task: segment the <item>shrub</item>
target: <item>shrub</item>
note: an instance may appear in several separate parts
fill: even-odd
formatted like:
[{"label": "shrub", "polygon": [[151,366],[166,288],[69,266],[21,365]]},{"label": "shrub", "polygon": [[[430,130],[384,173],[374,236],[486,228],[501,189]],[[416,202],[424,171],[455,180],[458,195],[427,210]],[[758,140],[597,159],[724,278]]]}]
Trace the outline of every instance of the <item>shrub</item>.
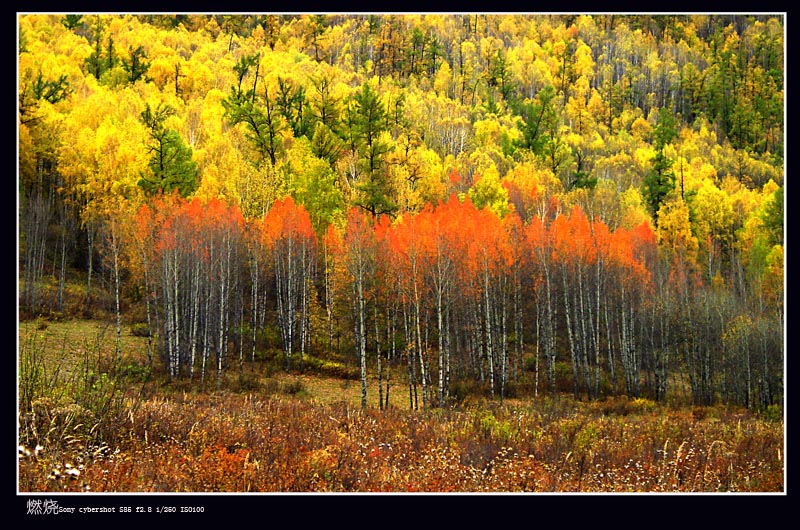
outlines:
[{"label": "shrub", "polygon": [[302,381],[297,380],[289,382],[283,385],[282,392],[288,395],[297,395],[305,392],[305,387]]},{"label": "shrub", "polygon": [[600,404],[600,409],[603,415],[610,416],[626,416],[633,411],[633,406],[632,408],[628,396],[609,396]]},{"label": "shrub", "polygon": [[236,381],[235,390],[239,392],[245,392],[256,391],[260,390],[262,385],[259,382],[258,378],[252,372],[246,371],[240,375]]},{"label": "shrub", "polygon": [[469,379],[453,381],[450,386],[450,401],[455,405],[466,405],[471,402],[484,396],[486,389],[484,385],[477,381]]},{"label": "shrub", "polygon": [[779,404],[773,404],[766,407],[760,414],[765,420],[772,422],[781,422],[783,419],[783,412]]},{"label": "shrub", "polygon": [[22,416],[20,424],[20,442],[30,446],[39,445],[50,446],[58,446],[89,438],[99,422],[98,418],[89,410],[75,403],[67,403],[61,404],[50,398],[42,398],[33,402],[31,413]]},{"label": "shrub", "polygon": [[[571,393],[574,391],[572,365],[570,363],[561,361],[556,361],[555,366],[556,387],[558,392],[567,392]],[[542,367],[540,364],[540,370]]]},{"label": "shrub", "polygon": [[477,418],[479,427],[478,430],[482,437],[491,439],[502,445],[506,445],[511,443],[517,438],[518,430],[512,425],[510,421],[503,419],[498,419],[491,410],[482,410]]},{"label": "shrub", "polygon": [[590,422],[582,426],[575,437],[575,449],[581,452],[586,452],[592,450],[594,446],[602,436],[602,428],[597,422]]},{"label": "shrub", "polygon": [[360,379],[360,372],[358,368],[354,367],[349,367],[343,363],[332,361],[324,361],[322,365],[322,373],[334,377],[350,380],[356,380]]},{"label": "shrub", "polygon": [[267,395],[274,394],[278,393],[280,389],[280,386],[277,380],[272,378],[267,378],[261,386],[261,390]]},{"label": "shrub", "polygon": [[139,337],[150,337],[151,335],[150,329],[146,323],[135,323],[130,327],[130,331],[131,335]]},{"label": "shrub", "polygon": [[655,401],[648,399],[639,397],[634,399],[630,402],[630,406],[633,411],[637,413],[654,412],[658,410],[659,406]]}]

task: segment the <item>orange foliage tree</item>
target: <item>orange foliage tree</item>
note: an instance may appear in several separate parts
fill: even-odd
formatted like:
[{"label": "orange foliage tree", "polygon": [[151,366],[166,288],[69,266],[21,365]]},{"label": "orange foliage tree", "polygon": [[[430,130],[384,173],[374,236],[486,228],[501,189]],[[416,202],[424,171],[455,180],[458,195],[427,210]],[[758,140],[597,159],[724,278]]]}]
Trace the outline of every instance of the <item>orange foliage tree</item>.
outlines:
[{"label": "orange foliage tree", "polygon": [[300,368],[304,370],[304,356],[309,339],[308,334],[308,320],[309,292],[316,261],[316,239],[309,215],[302,205],[297,205],[290,196],[276,202],[265,216],[262,231],[265,247],[272,254],[276,286],[277,315],[283,344],[287,371],[292,370],[292,357],[295,346],[296,332],[299,328],[300,356]]}]

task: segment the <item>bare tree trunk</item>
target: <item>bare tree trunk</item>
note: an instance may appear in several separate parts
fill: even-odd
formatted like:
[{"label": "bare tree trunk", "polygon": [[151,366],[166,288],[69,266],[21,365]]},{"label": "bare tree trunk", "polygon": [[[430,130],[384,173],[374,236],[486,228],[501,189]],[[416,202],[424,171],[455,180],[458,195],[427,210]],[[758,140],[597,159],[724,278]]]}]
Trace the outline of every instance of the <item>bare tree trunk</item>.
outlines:
[{"label": "bare tree trunk", "polygon": [[450,398],[451,365],[450,325],[451,315],[450,303],[448,303],[446,307],[445,322],[445,339],[444,343],[445,347],[445,382],[444,380],[445,388],[444,396],[445,398],[445,403],[449,402]]},{"label": "bare tree trunk", "polygon": [[442,288],[440,287],[437,291],[437,318],[438,340],[438,403],[440,407],[444,405],[445,372],[444,349],[444,333],[442,299]]},{"label": "bare tree trunk", "polygon": [[61,209],[62,213],[61,220],[61,240],[60,249],[61,253],[60,266],[57,308],[59,312],[63,312],[64,308],[64,294],[66,279],[66,234],[68,225],[66,208],[66,204],[63,204]]},{"label": "bare tree trunk", "polygon": [[116,330],[115,351],[115,356],[118,363],[121,363],[121,320],[120,297],[119,257],[119,244],[115,221],[109,221],[111,251],[113,258],[113,273],[114,279]]},{"label": "bare tree trunk", "polygon": [[40,272],[40,262],[43,258],[43,250],[46,244],[46,228],[49,223],[50,213],[47,201],[38,193],[33,193],[27,200],[27,213],[24,232],[25,258],[24,302],[27,309],[33,313],[38,311],[39,288],[38,284],[41,279]]},{"label": "bare tree trunk", "polygon": [[328,352],[333,351],[334,323],[333,325],[333,294],[334,290],[333,277],[330,270],[333,265],[329,265],[328,249],[326,244],[324,247],[324,276],[325,298],[326,312],[328,323]]},{"label": "bare tree trunk", "polygon": [[519,270],[515,270],[514,293],[514,331],[516,339],[515,342],[515,356],[513,364],[513,381],[517,384],[519,375],[519,364],[524,361],[524,330],[523,326],[524,322],[523,314],[522,293],[522,288],[521,281],[519,277]]},{"label": "bare tree trunk", "polygon": [[168,286],[172,291],[172,317],[173,349],[170,354],[170,368],[173,379],[179,378],[180,344],[180,279],[177,249],[172,255],[172,261],[170,269],[171,279],[172,283]]},{"label": "bare tree trunk", "polygon": [[364,287],[363,282],[363,275],[361,272],[356,280],[358,311],[358,338],[361,384],[361,408],[366,410],[367,404],[367,381],[366,358],[366,336],[365,313]]},{"label": "bare tree trunk", "polygon": [[429,405],[428,398],[428,392],[426,368],[423,351],[423,347],[420,320],[422,320],[420,316],[421,304],[417,286],[415,281],[414,286],[414,302],[415,308],[414,312],[416,336],[417,352],[419,358],[420,372],[420,376],[422,387],[423,405],[423,409],[427,409]]},{"label": "bare tree trunk", "polygon": [[380,336],[379,327],[378,310],[377,312],[378,305],[377,294],[373,308],[374,316],[375,338],[375,345],[377,361],[377,367],[379,403],[379,410],[383,410],[383,383],[382,362],[380,344]]},{"label": "bare tree trunk", "polygon": [[88,262],[86,294],[86,299],[85,312],[87,315],[91,315],[91,294],[92,284],[93,264],[94,242],[95,229],[93,221],[88,221],[86,225],[88,244]]},{"label": "bare tree trunk", "polygon": [[549,257],[539,255],[543,266],[545,282],[545,309],[544,338],[547,380],[551,395],[556,396],[556,382],[555,361],[556,357],[554,321],[551,277],[549,265],[546,261]]},{"label": "bare tree trunk", "polygon": [[389,342],[389,348],[387,352],[386,374],[385,385],[385,408],[389,408],[390,402],[390,386],[392,361],[396,356],[396,319],[397,313],[396,300],[394,306],[390,312],[388,301],[387,302],[387,311],[386,315],[387,321],[387,339]]},{"label": "bare tree trunk", "polygon": [[628,396],[638,397],[640,392],[640,360],[635,347],[635,317],[633,301],[626,296],[627,292],[623,285],[620,290],[621,294],[621,320],[620,324],[621,340],[621,355],[625,374],[626,388],[626,392]]},{"label": "bare tree trunk", "polygon": [[147,329],[147,344],[148,366],[152,369],[153,359],[153,336],[154,330],[151,315],[151,305],[150,301],[151,295],[151,289],[149,277],[149,261],[147,258],[147,254],[144,248],[140,248],[140,252],[142,259],[144,273],[145,293],[145,302]]},{"label": "bare tree trunk", "polygon": [[239,309],[238,318],[238,322],[236,326],[239,345],[239,374],[240,380],[243,376],[244,364],[244,294],[244,286],[237,281],[236,284],[237,296]]},{"label": "bare tree trunk", "polygon": [[194,373],[197,344],[197,337],[199,321],[200,284],[200,260],[196,260],[192,268],[192,272],[191,305],[190,334],[190,348],[189,375],[190,381],[194,381]]},{"label": "bare tree trunk", "polygon": [[505,396],[505,390],[508,377],[508,345],[507,314],[507,306],[505,294],[505,290],[502,290],[501,295],[502,298],[500,304],[500,327],[499,331],[500,335],[500,345],[501,355],[500,359],[501,363],[500,384],[500,394],[501,402]]},{"label": "bare tree trunk", "polygon": [[626,395],[630,396],[633,395],[634,388],[633,379],[633,371],[632,367],[633,363],[632,354],[629,341],[630,332],[627,319],[626,294],[625,288],[623,285],[620,289],[621,296],[620,311],[620,336],[621,356],[625,378]]},{"label": "bare tree trunk", "polygon": [[253,367],[255,362],[257,334],[258,327],[259,299],[258,293],[259,291],[259,249],[255,247],[251,249],[250,271],[251,275],[251,367]]},{"label": "bare tree trunk", "polygon": [[301,248],[301,268],[302,274],[298,281],[301,282],[300,305],[300,370],[304,373],[304,368],[308,327],[307,322],[307,297],[308,281],[310,281],[310,256],[308,256],[308,244],[304,241]]},{"label": "bare tree trunk", "polygon": [[608,354],[608,360],[611,380],[612,392],[613,396],[617,394],[617,377],[615,364],[614,350],[613,346],[614,342],[611,330],[611,323],[608,310],[609,303],[604,305],[604,318],[606,331]]},{"label": "bare tree trunk", "polygon": [[540,310],[538,306],[535,311],[535,336],[536,338],[534,350],[534,395],[538,397],[540,373],[539,367],[540,347],[541,337]]},{"label": "bare tree trunk", "polygon": [[566,325],[570,350],[570,355],[572,367],[573,381],[573,393],[576,400],[579,398],[579,385],[578,364],[576,348],[572,322],[572,311],[570,301],[570,293],[567,281],[567,272],[566,267],[562,267],[562,273],[561,273],[563,289],[563,298],[564,304]]},{"label": "bare tree trunk", "polygon": [[602,285],[603,278],[601,274],[601,259],[598,257],[596,268],[595,281],[595,296],[594,300],[595,304],[593,319],[592,350],[594,354],[594,366],[595,368],[593,385],[593,396],[599,399],[600,391],[601,369],[601,356],[600,352],[601,336],[601,311],[600,313]]},{"label": "bare tree trunk", "polygon": [[178,377],[177,368],[179,345],[179,311],[178,307],[179,297],[179,283],[177,257],[177,248],[166,251],[162,259],[162,264],[164,292],[165,334],[166,353],[165,358],[170,379],[174,380]]},{"label": "bare tree trunk", "polygon": [[[209,335],[212,323],[211,320],[210,303],[212,294],[210,284],[204,289],[205,293],[205,319],[205,323],[203,327],[203,348],[202,355],[201,378],[201,388],[204,384],[206,371],[206,367],[210,353],[210,344]],[[209,271],[208,277],[211,277],[210,270]]]},{"label": "bare tree trunk", "polygon": [[660,401],[666,399],[668,388],[669,362],[670,358],[670,330],[669,323],[666,318],[660,318],[661,332],[661,345],[658,360],[659,365],[658,372],[659,376],[658,389],[658,395]]},{"label": "bare tree trunk", "polygon": [[489,281],[488,264],[484,263],[484,298],[485,302],[484,306],[485,320],[486,346],[486,354],[490,392],[492,399],[495,393],[493,351],[493,341],[491,319]]},{"label": "bare tree trunk", "polygon": [[584,301],[590,294],[589,290],[584,291],[583,274],[582,266],[578,273],[579,287],[577,293],[578,303],[579,321],[580,325],[578,329],[579,333],[579,341],[580,347],[579,358],[582,377],[588,399],[592,399],[592,385],[590,380],[589,367],[589,334],[587,330],[587,325],[591,326],[592,322],[591,305],[591,301]]},{"label": "bare tree trunk", "polygon": [[486,379],[484,367],[484,329],[483,320],[484,304],[482,295],[471,304],[472,316],[472,322],[476,323],[472,327],[470,355],[470,363],[473,372],[478,374],[480,382],[484,383]]},{"label": "bare tree trunk", "polygon": [[294,240],[291,236],[284,240],[287,247],[285,251],[285,260],[282,251],[277,244],[274,250],[277,301],[278,307],[278,318],[282,334],[287,372],[291,370],[294,338],[294,331],[296,319],[296,307],[295,303],[296,291],[296,280]]},{"label": "bare tree trunk", "polygon": [[404,327],[405,349],[407,364],[409,399],[410,410],[416,410],[416,376],[415,371],[414,338],[409,328],[409,304],[403,304],[403,321]]},{"label": "bare tree trunk", "polygon": [[218,335],[219,339],[217,347],[217,389],[221,389],[223,366],[227,351],[228,304],[229,292],[230,288],[232,243],[230,239],[230,234],[225,234],[223,241],[224,258],[220,266],[219,297],[219,306]]}]

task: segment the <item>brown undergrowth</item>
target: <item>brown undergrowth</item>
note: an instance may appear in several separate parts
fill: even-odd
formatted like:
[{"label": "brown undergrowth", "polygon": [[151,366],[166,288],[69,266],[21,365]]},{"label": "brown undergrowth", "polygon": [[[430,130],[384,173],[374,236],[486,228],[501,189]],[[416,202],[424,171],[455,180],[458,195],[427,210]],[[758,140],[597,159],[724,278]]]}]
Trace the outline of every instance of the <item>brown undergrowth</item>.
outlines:
[{"label": "brown undergrowth", "polygon": [[485,403],[460,408],[423,411],[360,409],[345,402],[327,404],[280,395],[222,393],[176,393],[169,397],[157,396],[138,402],[136,408],[119,409],[113,436],[93,437],[76,411],[47,412],[45,404],[39,404],[49,423],[61,426],[60,436],[38,441],[31,432],[21,432],[19,491],[156,492],[650,492],[783,492],[783,424],[767,421],[740,410],[717,408],[702,411],[674,410],[646,400],[621,398],[591,403],[576,403],[569,399],[538,398],[524,405]]},{"label": "brown undergrowth", "polygon": [[229,372],[222,391],[215,391],[213,377],[203,387],[166,381],[150,373],[145,340],[127,333],[122,337],[122,361],[116,360],[114,334],[96,322],[73,322],[20,326],[18,491],[23,492],[638,492],[783,492],[785,438],[780,413],[766,415],[723,406],[701,408],[621,397],[585,402],[566,397],[520,397],[502,402],[468,394],[451,407],[410,411],[407,393],[394,385],[389,409],[359,408],[360,384],[319,374],[264,374],[263,369]]}]

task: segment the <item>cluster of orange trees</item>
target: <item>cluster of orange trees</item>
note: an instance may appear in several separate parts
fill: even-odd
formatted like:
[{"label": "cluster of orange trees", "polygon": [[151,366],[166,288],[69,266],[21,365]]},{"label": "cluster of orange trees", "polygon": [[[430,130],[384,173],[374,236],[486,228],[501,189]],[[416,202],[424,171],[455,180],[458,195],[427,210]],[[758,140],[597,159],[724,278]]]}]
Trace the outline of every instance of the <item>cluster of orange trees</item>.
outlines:
[{"label": "cluster of orange trees", "polygon": [[411,408],[438,406],[473,390],[502,398],[516,392],[572,392],[577,398],[621,394],[665,400],[671,392],[685,392],[699,405],[722,401],[763,409],[783,397],[783,22],[781,16],[457,15],[91,15],[27,14],[19,16],[19,213],[20,311],[22,318],[96,311],[98,292],[108,293],[105,308],[116,317],[118,337],[124,320],[147,327],[151,356],[170,378],[204,382],[280,348],[286,370],[303,370],[308,356],[336,352],[358,364],[366,407],[368,376],[377,376],[378,404],[383,408],[402,368]]},{"label": "cluster of orange trees", "polygon": [[259,336],[267,326],[278,330],[287,370],[304,368],[304,357],[312,352],[341,350],[342,335],[361,367],[362,403],[367,404],[367,371],[377,370],[380,406],[388,402],[389,370],[399,363],[407,367],[410,407],[418,406],[418,385],[423,408],[448,402],[454,383],[474,381],[491,395],[504,396],[508,388],[533,383],[534,390],[557,392],[559,360],[575,396],[595,398],[610,393],[666,398],[670,382],[685,376],[696,404],[711,404],[723,390],[725,399],[748,405],[770,405],[780,394],[780,342],[764,328],[762,336],[730,341],[731,325],[753,324],[721,286],[704,285],[697,271],[676,255],[669,259],[659,252],[656,235],[646,222],[631,230],[620,227],[612,230],[601,220],[591,221],[577,205],[569,212],[554,210],[525,222],[514,212],[502,216],[455,197],[391,221],[387,215],[376,218],[353,206],[342,229],[333,224],[318,238],[305,208],[290,197],[276,202],[264,218],[245,219],[237,206],[215,201],[185,200],[176,195],[158,199],[140,209],[125,242],[129,252],[128,269],[142,286],[149,326],[161,336],[161,351],[170,376],[203,380],[213,365],[219,382],[224,368],[255,361]]}]

